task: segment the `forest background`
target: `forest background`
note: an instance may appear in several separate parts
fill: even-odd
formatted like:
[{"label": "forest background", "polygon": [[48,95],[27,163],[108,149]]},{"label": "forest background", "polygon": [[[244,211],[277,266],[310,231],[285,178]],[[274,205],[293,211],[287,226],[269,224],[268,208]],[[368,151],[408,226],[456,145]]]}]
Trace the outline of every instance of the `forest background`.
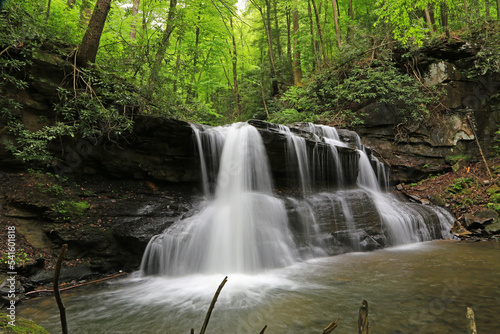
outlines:
[{"label": "forest background", "polygon": [[[438,88],[424,86],[417,58],[420,47],[460,40],[474,40],[480,50],[468,75],[472,77],[500,70],[500,41],[498,30],[500,15],[500,0],[377,0],[250,0],[238,3],[234,0],[161,0],[97,1],[81,0],[13,1],[3,0],[0,20],[1,114],[9,120],[8,131],[17,137],[17,143],[10,144],[10,151],[23,160],[44,160],[48,158],[47,143],[61,136],[100,136],[105,133],[119,135],[131,131],[134,113],[177,118],[192,122],[217,125],[256,118],[278,123],[306,121],[349,127],[363,121],[355,110],[376,100],[395,106],[399,112],[402,128],[428,118],[440,109]],[[12,86],[21,89],[27,85],[21,73],[39,49],[50,50],[76,66],[59,89],[50,124],[35,132],[26,130],[14,111],[20,107],[8,94]]]}]

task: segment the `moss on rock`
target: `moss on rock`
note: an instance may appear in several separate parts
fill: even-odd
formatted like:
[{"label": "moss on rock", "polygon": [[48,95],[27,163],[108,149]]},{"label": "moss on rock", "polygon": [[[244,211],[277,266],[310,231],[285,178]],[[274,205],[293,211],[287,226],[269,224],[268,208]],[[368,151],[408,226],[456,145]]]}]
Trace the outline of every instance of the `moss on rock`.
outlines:
[{"label": "moss on rock", "polygon": [[50,333],[42,327],[31,321],[21,317],[16,316],[15,321],[15,326],[8,325],[11,320],[8,315],[4,313],[0,313],[0,332],[7,334],[46,334]]}]

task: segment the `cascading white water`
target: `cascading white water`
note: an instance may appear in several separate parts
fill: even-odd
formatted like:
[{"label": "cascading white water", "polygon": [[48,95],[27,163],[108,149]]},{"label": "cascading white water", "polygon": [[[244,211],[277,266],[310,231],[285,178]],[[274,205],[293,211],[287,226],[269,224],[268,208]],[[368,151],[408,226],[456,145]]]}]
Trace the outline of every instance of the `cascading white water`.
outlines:
[{"label": "cascading white water", "polygon": [[360,156],[359,161],[359,167],[358,184],[360,185],[376,191],[380,191],[379,182],[368,157],[364,150],[358,150],[359,156]]},{"label": "cascading white water", "polygon": [[231,126],[228,130],[221,158],[214,200],[206,203],[205,207],[198,213],[173,225],[162,234],[155,237],[149,243],[144,255],[141,268],[145,274],[185,275],[195,273],[222,273],[237,272],[242,273],[257,272],[269,268],[283,267],[292,264],[297,259],[296,248],[287,224],[287,214],[283,202],[272,194],[272,182],[266,154],[260,135],[255,128],[245,123],[238,123]]},{"label": "cascading white water", "polygon": [[283,125],[279,125],[278,127],[280,131],[286,135],[287,141],[286,150],[288,179],[291,181],[297,179],[304,196],[310,189],[310,185],[309,158],[307,152],[306,142],[304,138],[294,135],[289,128]]},{"label": "cascading white water", "polygon": [[197,149],[199,155],[200,163],[201,180],[204,196],[209,197],[214,191],[213,179],[214,180],[217,174],[222,150],[225,140],[225,136],[227,131],[227,127],[215,127],[215,128],[199,125],[191,124]]},{"label": "cascading white water", "polygon": [[[201,175],[204,193],[207,199],[196,213],[175,223],[163,233],[152,238],[144,254],[141,269],[144,274],[183,275],[198,273],[208,274],[251,273],[290,265],[298,260],[348,251],[370,250],[387,246],[424,241],[447,236],[453,218],[442,208],[400,202],[390,194],[380,191],[387,188],[388,178],[385,167],[362,144],[356,133],[343,131],[344,143],[335,128],[307,124],[306,130],[312,132],[317,141],[309,153],[305,139],[283,126],[276,126],[275,130],[285,137],[285,156],[290,177],[297,179],[303,196],[280,199],[273,191],[273,183],[266,151],[258,129],[246,123],[238,123],[224,128],[209,128],[192,126],[199,154]],[[328,183],[321,193],[313,193],[311,184]],[[354,188],[347,190],[338,189],[344,183]],[[330,182],[333,174],[336,182]],[[349,183],[344,175],[351,177]]]}]

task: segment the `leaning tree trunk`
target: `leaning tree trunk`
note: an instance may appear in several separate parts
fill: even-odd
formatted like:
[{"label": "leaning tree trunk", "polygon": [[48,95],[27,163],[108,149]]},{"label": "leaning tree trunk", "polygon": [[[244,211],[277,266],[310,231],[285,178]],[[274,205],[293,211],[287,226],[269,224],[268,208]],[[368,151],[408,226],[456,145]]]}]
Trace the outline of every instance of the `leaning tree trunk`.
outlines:
[{"label": "leaning tree trunk", "polygon": [[293,46],[293,64],[294,82],[295,86],[302,86],[302,72],[301,67],[300,52],[298,48],[297,34],[299,29],[299,17],[297,4],[297,0],[293,0],[292,4],[293,8],[292,10],[293,32],[294,37]]},{"label": "leaning tree trunk", "polygon": [[340,50],[342,46],[341,42],[341,38],[339,25],[338,18],[338,13],[337,4],[336,0],[332,0],[333,13],[334,17],[334,22],[337,40],[337,44],[339,49]]},{"label": "leaning tree trunk", "polygon": [[102,32],[105,24],[106,18],[110,9],[111,0],[98,0],[96,4],[86,32],[78,49],[76,58],[77,64],[84,67],[89,65],[89,63],[94,63],[96,58],[97,53]]}]

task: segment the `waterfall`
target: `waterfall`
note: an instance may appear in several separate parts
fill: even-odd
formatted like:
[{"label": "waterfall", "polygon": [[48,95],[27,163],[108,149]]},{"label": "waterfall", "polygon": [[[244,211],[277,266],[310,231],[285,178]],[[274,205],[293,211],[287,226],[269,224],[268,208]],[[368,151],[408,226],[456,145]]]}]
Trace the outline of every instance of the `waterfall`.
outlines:
[{"label": "waterfall", "polygon": [[[196,125],[192,125],[194,141],[198,152],[202,187],[205,198],[196,209],[150,240],[143,256],[141,271],[144,275],[160,274],[177,276],[199,273],[205,274],[254,273],[270,269],[288,266],[296,262],[314,257],[331,255],[352,251],[367,251],[390,246],[450,237],[449,231],[453,219],[447,211],[439,207],[399,201],[391,192],[382,192],[390,187],[387,167],[373,155],[371,150],[363,146],[355,132],[310,124],[299,124],[293,132],[289,127],[253,122],[215,128]],[[286,196],[275,190],[271,169],[284,165],[289,187],[300,187],[300,194],[287,192]],[[275,141],[263,140],[261,133],[266,133]],[[272,152],[276,166],[272,165],[267,155]]]},{"label": "waterfall", "polygon": [[170,227],[163,233],[153,238],[148,245],[142,260],[141,269],[144,274],[183,275],[197,273],[222,273],[235,272],[248,273],[261,271],[270,268],[282,267],[292,264],[297,259],[296,248],[288,224],[287,215],[283,201],[273,196],[272,189],[272,181],[266,154],[259,132],[253,127],[243,122],[232,125],[227,131],[225,143],[222,152],[214,199],[206,203],[200,212],[189,218],[180,221]]}]

